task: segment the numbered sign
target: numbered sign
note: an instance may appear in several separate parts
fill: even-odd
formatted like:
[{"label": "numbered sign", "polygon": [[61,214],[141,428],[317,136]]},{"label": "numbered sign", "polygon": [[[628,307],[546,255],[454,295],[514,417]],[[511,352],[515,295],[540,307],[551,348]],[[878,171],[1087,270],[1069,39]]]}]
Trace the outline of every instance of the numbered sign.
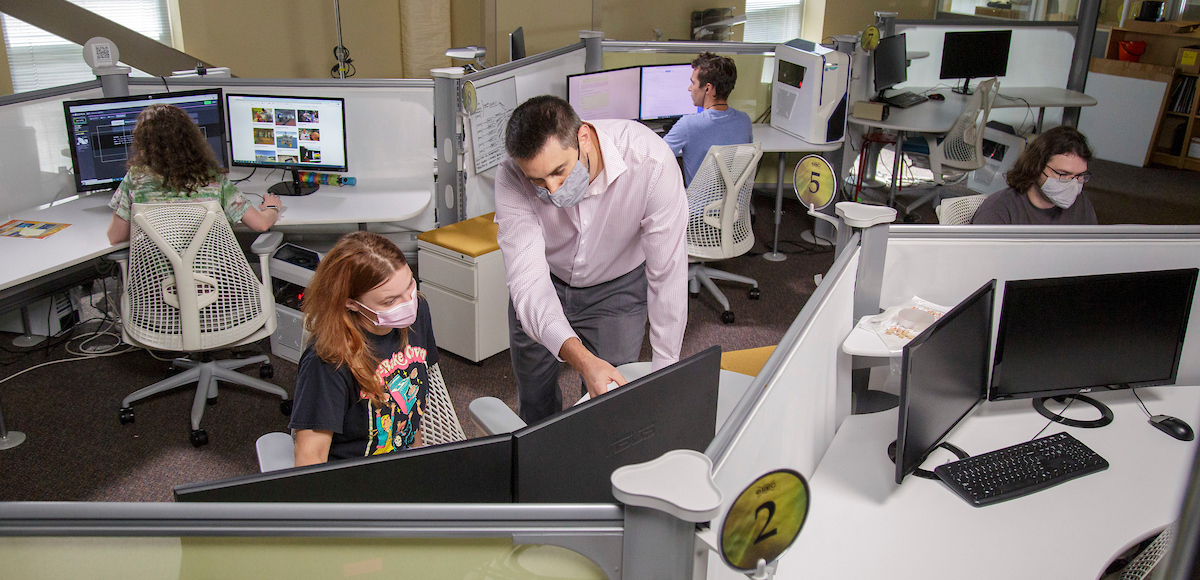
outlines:
[{"label": "numbered sign", "polygon": [[827,160],[818,155],[807,155],[799,162],[794,172],[794,183],[797,194],[803,204],[814,210],[821,210],[828,206],[835,199],[837,181],[832,167]]},{"label": "numbered sign", "polygon": [[721,554],[727,565],[742,571],[754,571],[760,559],[769,564],[775,561],[792,545],[805,522],[809,504],[809,491],[807,481],[798,473],[788,468],[771,472],[757,479],[739,495],[726,515],[720,533]]},{"label": "numbered sign", "polygon": [[878,46],[880,38],[880,32],[877,27],[872,25],[864,29],[861,35],[860,44],[865,51],[873,51]]},{"label": "numbered sign", "polygon": [[461,98],[462,107],[465,114],[470,115],[476,112],[478,104],[476,89],[472,81],[467,81],[463,84]]}]

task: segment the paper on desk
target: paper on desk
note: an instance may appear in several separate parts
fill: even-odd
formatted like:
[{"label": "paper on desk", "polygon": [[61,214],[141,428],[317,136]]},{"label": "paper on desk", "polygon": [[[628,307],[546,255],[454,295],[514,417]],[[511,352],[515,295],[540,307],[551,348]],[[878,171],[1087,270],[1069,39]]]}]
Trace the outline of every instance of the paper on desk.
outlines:
[{"label": "paper on desk", "polygon": [[909,328],[902,327],[898,324],[897,315],[900,311],[909,308],[914,308],[925,311],[933,315],[935,321],[947,312],[950,308],[932,303],[915,296],[902,304],[888,308],[880,314],[861,320],[857,325],[867,330],[876,332],[887,347],[894,355],[899,354],[903,347],[927,327]]},{"label": "paper on desk", "polygon": [[43,239],[71,225],[69,224],[44,222],[24,220],[11,220],[8,222],[0,225],[0,237],[22,237],[39,239]]}]

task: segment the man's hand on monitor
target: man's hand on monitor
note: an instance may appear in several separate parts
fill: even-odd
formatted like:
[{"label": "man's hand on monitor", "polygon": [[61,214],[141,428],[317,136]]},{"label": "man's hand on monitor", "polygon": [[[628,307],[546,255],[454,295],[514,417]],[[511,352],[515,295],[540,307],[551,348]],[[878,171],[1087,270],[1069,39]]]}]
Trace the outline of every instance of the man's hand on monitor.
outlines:
[{"label": "man's hand on monitor", "polygon": [[579,339],[573,337],[564,342],[560,350],[560,357],[574,368],[583,377],[589,396],[593,398],[608,391],[610,383],[614,383],[618,386],[623,386],[628,382],[616,368],[606,361],[595,356],[583,346]]}]

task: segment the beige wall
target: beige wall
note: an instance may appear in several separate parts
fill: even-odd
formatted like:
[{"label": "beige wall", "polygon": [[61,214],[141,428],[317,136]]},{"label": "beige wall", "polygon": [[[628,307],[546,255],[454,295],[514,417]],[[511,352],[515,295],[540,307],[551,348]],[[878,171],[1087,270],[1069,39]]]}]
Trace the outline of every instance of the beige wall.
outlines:
[{"label": "beige wall", "polygon": [[[600,20],[597,24],[598,29],[604,31],[607,38],[634,41],[650,41],[656,39],[655,28],[662,31],[662,40],[690,38],[690,19],[692,11],[718,7],[734,7],[734,16],[744,14],[745,0],[715,2],[711,0],[595,0],[600,3]],[[733,40],[741,40],[742,26],[734,27]]]},{"label": "beige wall", "polygon": [[485,4],[484,0],[450,0],[451,18],[451,34],[453,47],[460,47],[472,45],[485,45],[484,39],[484,14]]},{"label": "beige wall", "polygon": [[495,38],[495,49],[488,47],[490,64],[509,62],[508,35],[519,26],[523,28],[527,54],[532,55],[579,42],[578,30],[592,29],[592,0],[484,0],[495,2],[496,17]]},{"label": "beige wall", "polygon": [[2,32],[0,32],[0,95],[9,95],[13,93],[12,77],[8,62],[8,58],[5,45],[3,41]]},{"label": "beige wall", "polygon": [[[178,0],[183,41],[187,53],[218,66],[228,66],[236,76],[270,78],[327,78],[336,62],[332,52],[337,40],[332,1],[323,0]],[[348,48],[359,78],[402,78],[400,20],[400,3],[396,0],[341,0],[340,7],[344,45]]]},{"label": "beige wall", "polygon": [[839,2],[831,2],[826,6],[823,29],[820,33],[825,37],[843,34],[856,34],[874,22],[874,11],[887,11],[898,12],[901,19],[934,19],[937,0],[844,0]]}]

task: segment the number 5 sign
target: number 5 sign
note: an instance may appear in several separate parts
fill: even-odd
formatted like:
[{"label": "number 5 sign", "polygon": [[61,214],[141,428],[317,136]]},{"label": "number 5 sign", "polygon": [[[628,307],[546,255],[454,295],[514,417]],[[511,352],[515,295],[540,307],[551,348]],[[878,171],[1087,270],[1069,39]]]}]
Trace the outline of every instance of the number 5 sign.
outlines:
[{"label": "number 5 sign", "polygon": [[792,545],[805,522],[809,503],[809,491],[807,481],[798,473],[788,468],[768,473],[759,478],[744,490],[733,503],[725,517],[720,533],[721,554],[727,564],[740,571],[751,572],[758,570],[760,563],[769,564],[775,561]]}]

